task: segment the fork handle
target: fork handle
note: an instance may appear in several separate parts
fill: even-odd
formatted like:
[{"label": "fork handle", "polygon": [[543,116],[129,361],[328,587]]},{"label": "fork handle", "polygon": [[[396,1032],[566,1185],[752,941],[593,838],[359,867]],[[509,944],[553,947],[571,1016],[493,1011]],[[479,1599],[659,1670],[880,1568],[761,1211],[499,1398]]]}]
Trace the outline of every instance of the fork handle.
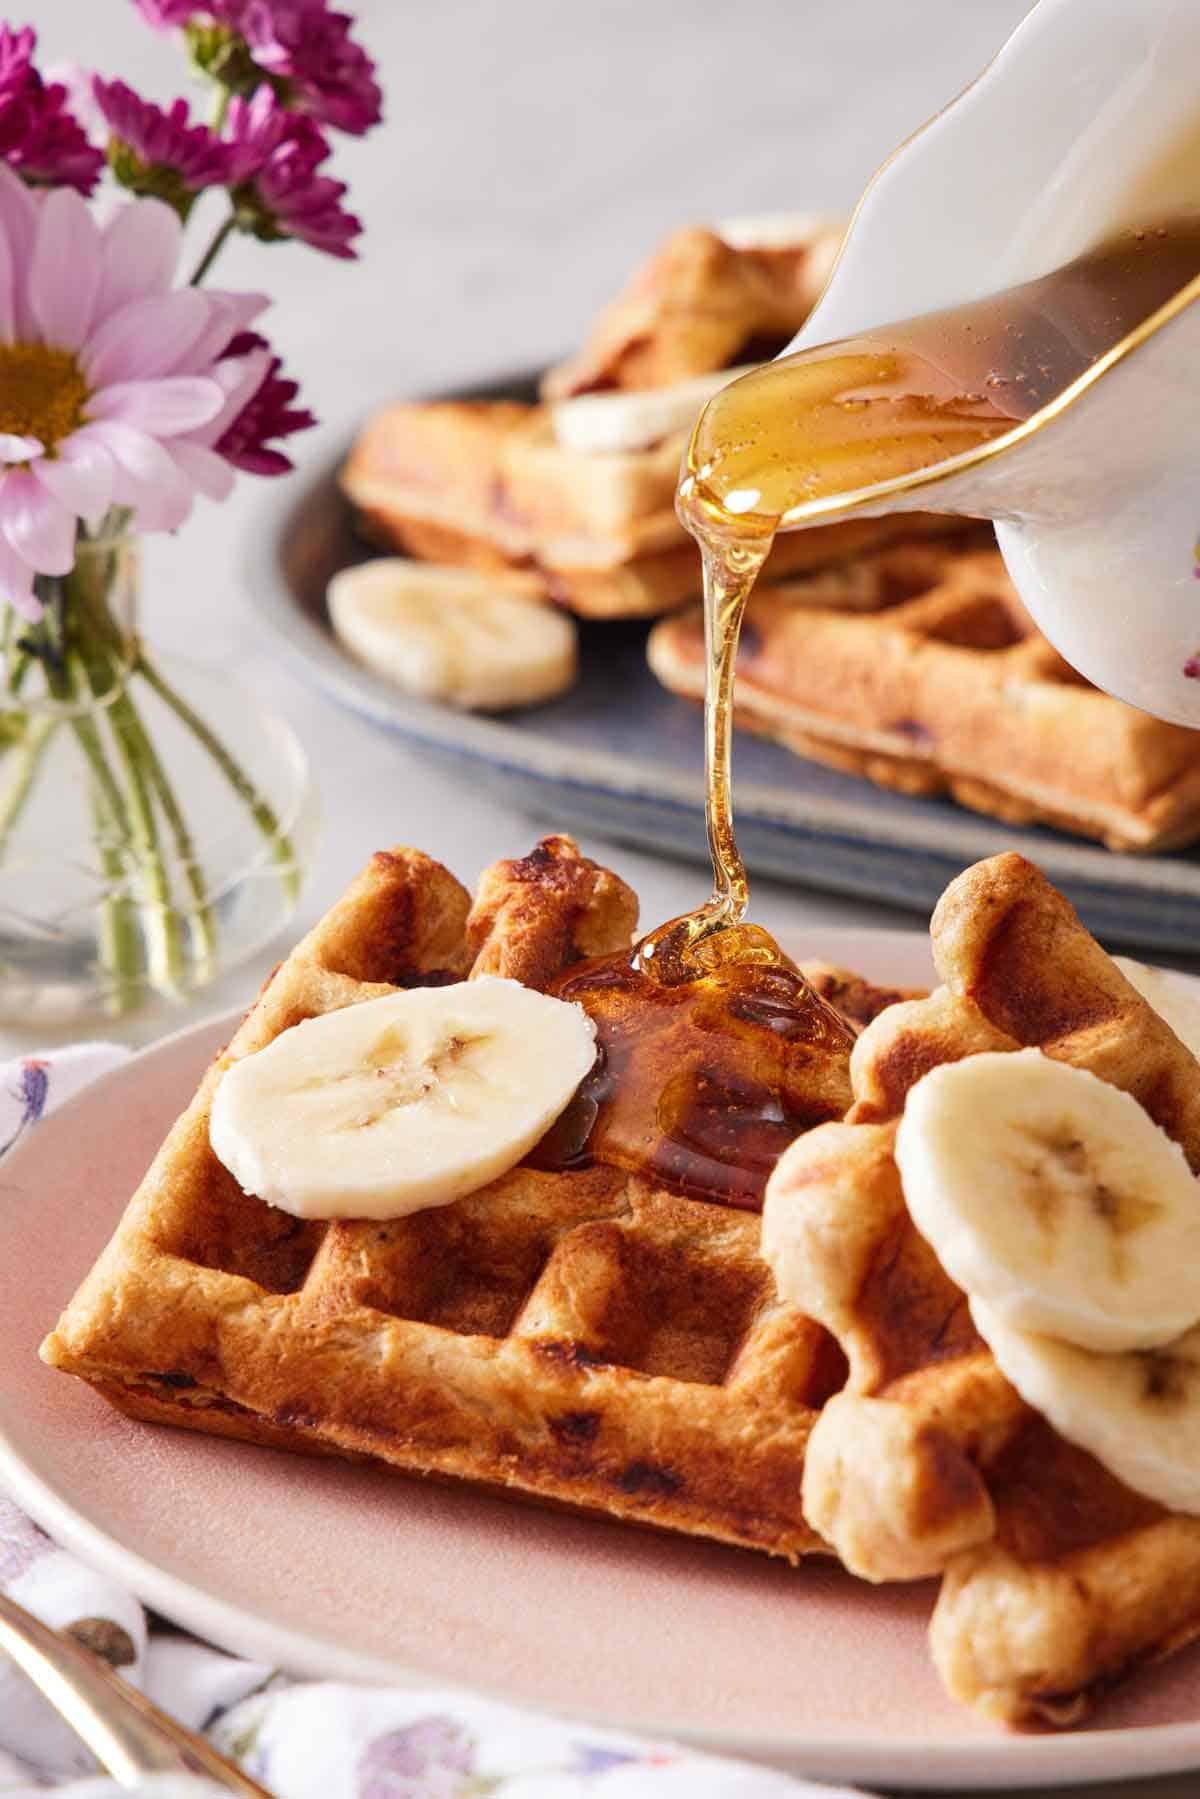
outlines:
[{"label": "fork handle", "polygon": [[149,1773],[166,1772],[202,1775],[246,1799],[272,1799],[271,1795],[201,1737],[172,1720],[141,1693],[118,1677],[105,1663],[67,1635],[54,1631],[0,1592],[0,1644],[112,1776],[124,1786],[133,1787]]}]

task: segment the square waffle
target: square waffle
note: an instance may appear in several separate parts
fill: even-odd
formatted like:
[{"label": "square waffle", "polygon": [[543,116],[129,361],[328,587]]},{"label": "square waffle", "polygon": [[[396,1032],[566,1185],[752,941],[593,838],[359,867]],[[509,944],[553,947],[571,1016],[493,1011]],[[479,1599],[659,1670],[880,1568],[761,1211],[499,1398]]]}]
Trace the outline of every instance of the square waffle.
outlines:
[{"label": "square waffle", "polygon": [[[1113,849],[1151,850],[1184,845],[1200,835],[1200,733],[1157,720],[1092,687],[1062,660],[1029,620],[997,552],[933,543],[902,544],[806,580],[757,589],[748,605],[735,690],[735,717],[742,726],[810,758],[911,794],[949,793],[963,804],[1015,824],[1044,823],[1101,840]],[[647,645],[650,666],[666,688],[690,698],[703,698],[703,622],[697,611],[657,624]]]},{"label": "square waffle", "polygon": [[[845,1376],[841,1355],[822,1327],[778,1301],[759,1251],[756,1213],[681,1195],[602,1158],[553,1173],[525,1162],[467,1199],[386,1222],[301,1220],[243,1193],[209,1147],[208,1114],[224,1070],[298,1022],[406,987],[496,973],[542,989],[574,962],[628,948],[637,914],[631,890],[556,836],[522,860],[498,864],[483,877],[475,902],[444,868],[415,850],[381,853],[276,972],[166,1140],[107,1248],[42,1348],[46,1361],[87,1381],[131,1416],[285,1448],[376,1457],[412,1473],[453,1478],[792,1557],[821,1546],[800,1510],[800,1467],[818,1407]],[[848,1100],[847,1036],[835,1022],[833,1038],[779,1048],[815,1119],[840,1116]]]},{"label": "square waffle", "polygon": [[1200,1169],[1200,1066],[1087,932],[1065,899],[1024,858],[1009,853],[974,866],[952,883],[934,912],[931,941],[943,985],[929,997],[886,1009],[860,1036],[851,1059],[855,1102],[844,1121],[813,1130],[789,1152],[768,1197],[768,1230],[790,1244],[788,1294],[836,1335],[850,1367],[846,1388],[828,1402],[811,1436],[804,1479],[805,1514],[853,1572],[877,1581],[944,1576],[930,1631],[935,1662],[952,1695],[1006,1722],[1073,1723],[1118,1678],[1200,1636],[1200,1518],[1175,1515],[1132,1491],[1023,1403],[974,1329],[966,1301],[909,1219],[893,1150],[907,1091],[933,1066],[981,1052],[1035,1047],[1129,1091]]},{"label": "square waffle", "polygon": [[[547,596],[584,617],[657,616],[700,595],[700,553],[676,518],[674,504],[683,439],[674,436],[646,450],[589,454],[556,444],[545,408],[506,402],[399,403],[378,415],[363,431],[342,473],[342,485],[358,511],[363,533],[382,545],[427,560],[466,567],[527,569],[541,577]],[[768,564],[766,579],[818,568],[894,539],[940,534],[958,524],[927,514],[883,519],[846,521],[781,537]]]},{"label": "square waffle", "polygon": [[[694,228],[674,234],[599,319],[582,353],[546,377],[546,404],[501,401],[400,402],[379,412],[361,432],[342,471],[341,481],[366,536],[383,547],[435,562],[485,569],[518,566],[541,579],[546,596],[585,618],[659,617],[700,595],[700,555],[675,516],[675,492],[684,439],[678,432],[640,449],[589,453],[558,443],[551,400],[586,391],[655,387],[727,367],[739,357],[773,355],[799,328],[822,284],[840,238],[841,228],[810,217],[743,221],[712,231]],[[768,579],[828,565],[883,542],[955,529],[955,522],[911,514],[899,519],[845,521],[781,539],[768,566]]]},{"label": "square waffle", "polygon": [[553,400],[585,392],[659,387],[751,360],[764,360],[780,352],[800,328],[822,290],[843,235],[842,224],[806,216],[740,221],[716,228],[688,227],[675,231],[633,275],[623,290],[597,317],[580,352],[549,373],[542,384],[545,397]]}]

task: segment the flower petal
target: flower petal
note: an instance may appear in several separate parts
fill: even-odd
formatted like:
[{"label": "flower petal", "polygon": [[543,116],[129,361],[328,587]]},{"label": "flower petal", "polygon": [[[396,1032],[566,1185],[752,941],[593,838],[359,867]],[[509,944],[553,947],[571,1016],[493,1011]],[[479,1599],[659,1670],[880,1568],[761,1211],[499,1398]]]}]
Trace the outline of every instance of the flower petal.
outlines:
[{"label": "flower petal", "polygon": [[89,401],[88,412],[91,419],[120,421],[160,438],[175,436],[203,427],[223,410],[224,395],[216,381],[195,376],[124,382],[103,389]]},{"label": "flower petal", "polygon": [[[187,358],[187,373],[203,367],[207,373],[207,364],[220,355],[234,338],[248,327],[271,303],[267,295],[255,293],[238,294],[215,290],[204,290],[213,310],[209,326],[190,348]],[[181,365],[177,372],[185,372]]]},{"label": "flower petal", "polygon": [[14,276],[13,303],[15,335],[19,338],[31,333],[33,320],[29,310],[25,276],[31,261],[37,223],[36,203],[25,184],[0,160],[0,234],[6,238],[10,248]]},{"label": "flower petal", "polygon": [[222,501],[229,497],[236,483],[235,470],[221,455],[201,444],[185,439],[172,441],[168,446],[169,453],[197,491],[214,501]]},{"label": "flower petal", "polygon": [[16,337],[15,322],[15,273],[11,248],[8,239],[0,224],[0,341],[12,341]]},{"label": "flower petal", "polygon": [[39,439],[32,437],[0,432],[0,464],[24,462],[35,456],[43,456],[45,447]]},{"label": "flower petal", "polygon": [[223,403],[216,417],[194,436],[196,441],[207,446],[215,444],[228,426],[239,414],[265,378],[272,360],[271,351],[255,349],[240,357],[224,359],[214,367],[213,376],[223,389]]},{"label": "flower petal", "polygon": [[103,270],[94,317],[98,324],[133,299],[162,295],[169,292],[179,258],[183,227],[174,209],[158,199],[146,198],[129,202],[116,212],[103,233]]},{"label": "flower petal", "polygon": [[124,422],[110,420],[97,423],[89,428],[89,439],[103,445],[114,461],[113,499],[115,503],[132,507],[137,515],[137,525],[143,530],[173,529],[186,518],[192,503],[192,485],[164,447],[152,437]]},{"label": "flower petal", "polygon": [[66,507],[84,519],[91,529],[96,527],[112,503],[114,473],[112,459],[102,444],[89,439],[85,430],[60,443],[55,459],[40,459],[33,471],[37,480]]},{"label": "flower petal", "polygon": [[84,375],[95,389],[114,383],[148,379],[172,370],[205,330],[211,318],[208,297],[189,287],[161,296],[150,296],[129,302],[114,313],[95,331],[81,358]]},{"label": "flower petal", "polygon": [[44,341],[54,347],[77,351],[86,339],[100,280],[101,262],[99,229],[81,196],[69,187],[50,190],[42,200],[29,275],[29,296],[32,313]]},{"label": "flower petal", "polygon": [[0,530],[12,549],[38,572],[51,575],[64,575],[72,569],[75,557],[76,518],[27,471],[16,469],[0,477]]},{"label": "flower petal", "polygon": [[7,542],[0,535],[0,602],[11,605],[31,622],[36,622],[42,614],[42,607],[33,591],[33,569],[11,549]]}]

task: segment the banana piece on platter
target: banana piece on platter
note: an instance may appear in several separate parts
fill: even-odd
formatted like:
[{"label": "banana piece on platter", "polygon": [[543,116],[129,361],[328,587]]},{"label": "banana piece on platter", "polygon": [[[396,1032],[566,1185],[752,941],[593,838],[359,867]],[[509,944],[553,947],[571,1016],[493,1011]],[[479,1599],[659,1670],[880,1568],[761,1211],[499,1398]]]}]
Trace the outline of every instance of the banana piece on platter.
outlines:
[{"label": "banana piece on platter", "polygon": [[1180,1149],[1130,1095],[1081,1069],[1026,1050],[980,1054],[932,1069],[909,1093],[897,1134],[896,1158],[910,1215],[952,1279],[1008,1330],[1046,1333],[1088,1350],[1115,1352],[1157,1349],[1200,1323],[1200,1187]]},{"label": "banana piece on platter", "polygon": [[363,1002],[299,1023],[229,1068],[216,1089],[209,1125],[212,1149],[245,1191],[301,1218],[392,1218],[450,1202],[476,1191],[517,1164],[562,1112],[595,1059],[595,1026],[583,1009],[501,977],[486,976],[440,988],[414,988]]},{"label": "banana piece on platter", "polygon": [[342,571],[330,582],[326,600],[336,635],[358,660],[412,696],[466,710],[495,711],[540,704],[572,687],[578,672],[577,633],[573,619],[540,597],[537,584],[530,576],[465,570],[402,558],[382,558]]}]

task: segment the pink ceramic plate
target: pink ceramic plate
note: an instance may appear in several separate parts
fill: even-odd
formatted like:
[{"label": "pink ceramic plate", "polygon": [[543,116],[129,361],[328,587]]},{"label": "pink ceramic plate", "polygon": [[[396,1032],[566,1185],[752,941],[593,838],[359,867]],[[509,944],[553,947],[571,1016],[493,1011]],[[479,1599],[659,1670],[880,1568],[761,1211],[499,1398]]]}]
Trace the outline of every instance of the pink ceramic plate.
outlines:
[{"label": "pink ceramic plate", "polygon": [[[419,1483],[381,1470],[301,1458],[124,1421],[82,1385],[42,1367],[35,1346],[106,1238],[167,1127],[232,1024],[227,1017],[187,1031],[142,1054],[60,1110],[0,1167],[0,1478],[49,1531],[176,1621],[230,1649],[310,1675],[466,1684],[540,1707],[744,1754],[819,1775],[894,1785],[1013,1786],[1172,1771],[1200,1762],[1200,1654],[1194,1649],[1130,1682],[1090,1729],[1063,1736],[1009,1734],[976,1721],[942,1695],[923,1640],[933,1586],[871,1589],[816,1561],[796,1571],[757,1557]],[[843,932],[794,940],[792,951],[845,962],[889,983],[912,984],[930,978],[925,940],[915,933]]]}]

